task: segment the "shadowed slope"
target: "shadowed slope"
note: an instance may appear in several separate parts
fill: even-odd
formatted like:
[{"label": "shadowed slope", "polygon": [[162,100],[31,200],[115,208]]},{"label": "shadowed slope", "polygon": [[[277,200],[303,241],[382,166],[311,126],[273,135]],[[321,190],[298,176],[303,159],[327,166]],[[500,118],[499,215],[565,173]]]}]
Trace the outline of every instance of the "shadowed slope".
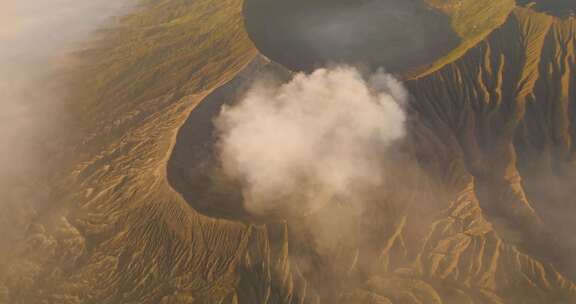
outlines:
[{"label": "shadowed slope", "polygon": [[503,27],[494,32],[487,40],[481,43],[460,60],[425,78],[409,83],[418,102],[415,106],[426,124],[433,124],[435,128],[443,128],[456,139],[463,152],[466,167],[475,178],[475,188],[484,212],[492,219],[506,240],[520,245],[530,253],[553,263],[564,273],[574,276],[573,264],[571,251],[574,247],[555,225],[566,225],[567,223],[544,222],[541,216],[552,210],[555,214],[570,212],[572,203],[567,201],[563,204],[567,209],[560,211],[548,197],[559,195],[557,187],[545,188],[534,184],[532,178],[559,175],[567,182],[573,169],[571,158],[573,131],[569,126],[574,116],[572,104],[574,100],[574,19],[562,20],[528,10],[518,8]]}]

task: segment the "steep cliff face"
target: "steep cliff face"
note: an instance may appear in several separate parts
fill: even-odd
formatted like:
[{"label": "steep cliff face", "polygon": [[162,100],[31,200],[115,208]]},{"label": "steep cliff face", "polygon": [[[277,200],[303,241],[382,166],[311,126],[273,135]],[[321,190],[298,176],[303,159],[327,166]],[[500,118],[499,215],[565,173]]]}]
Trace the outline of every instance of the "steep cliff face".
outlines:
[{"label": "steep cliff face", "polygon": [[[566,186],[558,182],[557,187],[546,188],[536,184],[548,179],[552,184],[555,176],[566,174],[571,171],[572,137],[571,121],[573,116],[571,105],[574,100],[574,28],[573,19],[560,19],[519,8],[510,17],[507,23],[458,61],[429,76],[410,83],[416,99],[418,112],[429,113],[433,111],[455,138],[461,148],[467,169],[475,177],[475,188],[487,215],[505,220],[516,234],[524,234],[518,242],[533,243],[538,256],[545,255],[556,260],[560,269],[568,270],[566,263],[572,263],[569,252],[565,252],[568,261],[560,262],[555,247],[564,247],[561,240],[550,226],[555,224],[542,222],[540,213],[552,210],[556,213],[567,213],[570,209],[560,210],[547,197],[552,198]],[[570,203],[564,203],[564,208],[569,208]]]},{"label": "steep cliff face", "polygon": [[263,222],[247,215],[235,184],[214,182],[212,119],[223,104],[233,103],[253,78],[266,72],[289,77],[291,72],[259,55],[244,29],[241,1],[184,1],[147,0],[140,11],[123,19],[121,28],[106,35],[96,48],[81,55],[87,64],[76,73],[79,91],[71,108],[78,116],[67,143],[75,148],[64,169],[53,182],[55,190],[40,217],[27,227],[27,236],[14,244],[7,260],[0,264],[0,303],[556,303],[576,303],[574,241],[569,228],[575,210],[571,192],[574,174],[573,120],[576,88],[576,20],[572,17],[557,17],[520,7],[511,12],[505,23],[432,72],[409,77],[405,84],[413,96],[409,105],[410,135],[399,149],[407,160],[394,169],[393,192],[375,202],[348,226],[358,238],[336,240],[336,245],[320,251],[309,237],[311,222],[321,220],[337,226],[348,213],[344,206],[324,208],[310,218]]}]

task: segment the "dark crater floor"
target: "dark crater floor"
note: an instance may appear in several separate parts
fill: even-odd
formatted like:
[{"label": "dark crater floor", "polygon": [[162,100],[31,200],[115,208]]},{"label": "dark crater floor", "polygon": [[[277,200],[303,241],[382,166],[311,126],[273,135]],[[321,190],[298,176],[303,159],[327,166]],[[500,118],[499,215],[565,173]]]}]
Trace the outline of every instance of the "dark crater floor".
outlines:
[{"label": "dark crater floor", "polygon": [[343,63],[366,65],[372,67],[383,67],[392,72],[404,72],[433,62],[458,46],[460,39],[452,29],[448,17],[426,5],[423,0],[291,0],[247,0],[244,9],[247,30],[252,39],[261,52],[269,58],[293,70],[306,71],[331,63]]}]

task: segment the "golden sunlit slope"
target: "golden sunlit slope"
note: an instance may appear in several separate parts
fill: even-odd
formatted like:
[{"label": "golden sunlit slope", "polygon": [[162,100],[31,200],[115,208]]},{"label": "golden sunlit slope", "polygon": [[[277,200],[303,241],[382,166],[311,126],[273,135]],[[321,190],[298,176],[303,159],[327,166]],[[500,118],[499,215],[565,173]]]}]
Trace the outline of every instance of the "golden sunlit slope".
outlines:
[{"label": "golden sunlit slope", "polygon": [[168,185],[165,178],[166,164],[177,131],[193,107],[216,87],[225,83],[255,58],[256,52],[244,32],[240,1],[146,1],[131,15],[124,18],[118,28],[101,34],[101,41],[81,55],[81,64],[74,76],[78,92],[70,102],[75,120],[65,141],[74,147],[74,157],[66,160],[74,168],[72,172],[60,172],[65,179],[53,181],[58,190],[54,195],[54,201],[43,204],[45,216],[28,228],[28,236],[19,246],[14,244],[10,259],[2,262],[0,269],[0,303],[171,303],[193,298],[215,303],[228,296],[230,288],[236,284],[235,265],[255,232],[240,224],[215,221],[197,215]]},{"label": "golden sunlit slope", "polygon": [[[208,204],[230,204],[218,199],[206,203],[211,185],[195,185],[195,175],[203,175],[200,156],[185,144],[212,145],[211,136],[202,132],[220,105],[236,101],[240,89],[261,73],[291,74],[259,55],[244,29],[241,0],[149,0],[122,21],[119,27],[101,34],[101,41],[81,54],[74,83],[77,90],[69,108],[75,117],[65,141],[75,149],[63,168],[55,185],[54,201],[43,207],[44,216],[28,226],[26,239],[13,245],[9,259],[0,263],[0,303],[160,303],[164,304],[205,303],[507,303],[576,303],[576,287],[572,281],[569,237],[554,214],[542,214],[551,203],[563,214],[573,209],[568,183],[554,195],[539,181],[553,177],[566,181],[573,173],[574,104],[575,18],[560,19],[523,8],[515,9],[504,24],[493,31],[487,30],[459,57],[437,67],[437,71],[406,83],[414,98],[410,105],[411,137],[405,148],[425,173],[415,182],[399,173],[394,185],[398,192],[373,204],[359,225],[358,241],[327,253],[317,253],[297,222],[252,224],[239,214],[223,214],[222,209]],[[467,8],[443,7],[448,13],[465,15]],[[191,177],[177,174],[193,168]],[[320,210],[317,216],[332,214],[330,210]],[[500,15],[488,23],[499,24]],[[199,193],[186,193],[186,187]]]}]

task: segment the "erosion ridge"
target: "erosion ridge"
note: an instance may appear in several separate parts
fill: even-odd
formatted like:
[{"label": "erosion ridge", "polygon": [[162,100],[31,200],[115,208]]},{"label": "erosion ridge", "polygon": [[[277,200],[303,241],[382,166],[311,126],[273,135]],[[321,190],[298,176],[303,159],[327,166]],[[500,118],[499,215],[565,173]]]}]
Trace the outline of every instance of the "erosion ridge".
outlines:
[{"label": "erosion ridge", "polygon": [[[176,146],[193,142],[210,144],[210,136],[194,129],[209,122],[193,120],[189,112],[236,100],[237,90],[263,71],[283,70],[260,55],[244,30],[241,0],[211,1],[150,0],[137,12],[123,19],[121,27],[101,41],[100,47],[81,54],[89,64],[79,71],[80,88],[72,108],[78,115],[75,125],[83,127],[69,140],[80,156],[68,160],[75,169],[65,180],[54,181],[60,193],[45,211],[48,215],[27,228],[27,238],[14,245],[9,260],[0,265],[0,303],[336,303],[568,303],[576,301],[576,288],[567,255],[571,247],[546,238],[557,232],[559,241],[570,240],[557,216],[574,208],[568,200],[573,163],[575,67],[575,20],[571,17],[560,19],[525,8],[515,8],[504,24],[466,50],[463,56],[405,83],[415,97],[409,108],[414,118],[408,148],[430,175],[417,185],[426,190],[406,201],[407,208],[394,208],[394,202],[405,199],[413,187],[383,201],[363,223],[372,231],[361,239],[371,247],[353,245],[326,256],[317,256],[297,226],[289,223],[252,223],[237,214],[221,214],[217,199],[204,204],[202,194],[183,192],[202,188],[176,173],[193,168],[192,177],[199,173],[197,158],[185,156],[189,148]],[[544,182],[552,178],[565,182],[559,192]],[[315,268],[299,258],[311,256],[321,262]],[[544,213],[552,203],[559,212]],[[203,150],[192,152],[203,160]],[[542,246],[555,252],[538,252]]]},{"label": "erosion ridge", "polygon": [[[468,170],[474,175],[476,188],[485,213],[504,218],[515,227],[514,231],[528,234],[524,239],[539,240],[543,243],[532,244],[537,248],[546,248],[550,258],[561,259],[552,251],[563,244],[552,245],[556,241],[561,242],[562,236],[556,240],[555,230],[546,228],[555,223],[544,223],[533,205],[540,204],[539,210],[553,208],[545,197],[553,194],[533,193],[541,202],[525,193],[533,176],[556,170],[571,170],[573,132],[569,127],[574,114],[569,106],[574,97],[574,78],[571,70],[574,63],[574,20],[560,20],[525,9],[517,8],[503,27],[495,31],[488,40],[478,45],[460,60],[421,80],[408,83],[418,101],[417,107],[424,107],[428,102],[436,104],[435,108],[421,109],[420,112],[435,111],[440,118],[454,135],[463,151]],[[572,267],[560,262],[557,266],[565,271],[574,273],[566,267]],[[535,162],[541,164],[539,172],[531,168]],[[537,159],[545,158],[554,163],[544,164]],[[523,37],[513,42],[509,40],[510,36]],[[560,191],[540,188],[540,192]],[[566,203],[565,210],[556,212],[567,212],[571,208]],[[546,130],[551,134],[540,134],[541,130]],[[549,120],[542,121],[542,115],[547,116]],[[552,122],[555,126],[545,127]],[[441,87],[450,88],[437,90]]]}]

